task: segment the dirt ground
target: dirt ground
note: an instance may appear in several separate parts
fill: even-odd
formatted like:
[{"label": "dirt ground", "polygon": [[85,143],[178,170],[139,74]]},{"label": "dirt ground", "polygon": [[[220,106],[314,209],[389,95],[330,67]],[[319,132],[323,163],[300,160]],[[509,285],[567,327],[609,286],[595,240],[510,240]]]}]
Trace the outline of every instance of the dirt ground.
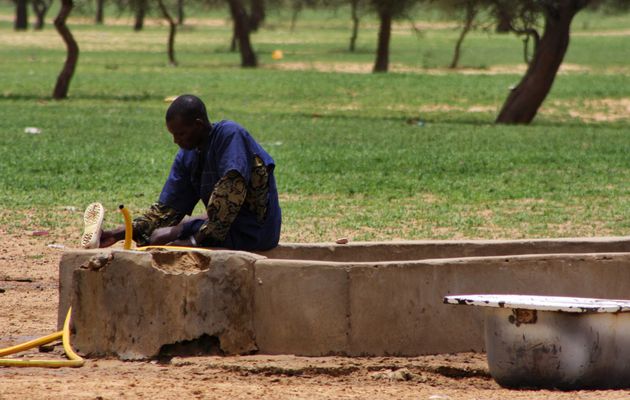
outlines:
[{"label": "dirt ground", "polygon": [[[0,367],[0,399],[112,399],[116,398],[187,399],[223,398],[238,399],[434,399],[620,399],[630,397],[630,391],[582,391],[572,392],[509,390],[501,388],[491,379],[484,354],[463,353],[409,358],[391,357],[372,358],[271,356],[259,355],[232,357],[176,357],[169,360],[142,362],[124,362],[112,359],[91,359],[82,367],[53,369]],[[78,239],[80,231],[40,232],[35,229],[26,231],[0,232],[0,349],[56,331],[58,263],[63,250],[58,245],[72,246]],[[12,357],[27,359],[63,359],[63,348],[58,345],[48,352],[33,350]]]}]

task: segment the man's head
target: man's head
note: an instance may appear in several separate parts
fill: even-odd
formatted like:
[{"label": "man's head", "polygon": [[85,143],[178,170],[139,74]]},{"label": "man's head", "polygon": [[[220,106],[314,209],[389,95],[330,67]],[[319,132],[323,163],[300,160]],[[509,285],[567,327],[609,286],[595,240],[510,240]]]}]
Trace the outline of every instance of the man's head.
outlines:
[{"label": "man's head", "polygon": [[210,124],[205,106],[201,99],[193,95],[181,95],[174,100],[169,107],[166,113],[166,122],[167,128],[172,135],[175,143],[181,148],[187,150],[191,150],[200,146],[204,141],[207,136]]}]

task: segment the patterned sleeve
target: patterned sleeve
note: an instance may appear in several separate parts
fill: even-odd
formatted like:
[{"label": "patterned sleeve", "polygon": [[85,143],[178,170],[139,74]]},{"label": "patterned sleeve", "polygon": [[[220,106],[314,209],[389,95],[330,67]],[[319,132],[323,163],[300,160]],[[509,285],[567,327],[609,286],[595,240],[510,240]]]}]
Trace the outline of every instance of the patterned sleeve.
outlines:
[{"label": "patterned sleeve", "polygon": [[219,180],[215,186],[208,202],[207,210],[208,220],[202,225],[196,238],[198,243],[202,244],[222,241],[226,238],[231,225],[239,213],[241,208],[244,203],[247,192],[247,187],[245,179],[236,171],[229,171],[226,175]]},{"label": "patterned sleeve", "polygon": [[134,219],[133,224],[133,238],[138,246],[147,246],[150,242],[151,235],[155,229],[163,227],[168,227],[177,225],[184,217],[185,213],[176,210],[159,202],[154,204],[141,216]]}]

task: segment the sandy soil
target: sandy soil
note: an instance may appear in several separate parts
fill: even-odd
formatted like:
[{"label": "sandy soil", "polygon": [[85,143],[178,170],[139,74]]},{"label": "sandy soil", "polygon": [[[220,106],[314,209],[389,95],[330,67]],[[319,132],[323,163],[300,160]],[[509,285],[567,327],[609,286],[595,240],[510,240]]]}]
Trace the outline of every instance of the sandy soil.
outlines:
[{"label": "sandy soil", "polygon": [[[367,358],[325,357],[318,358],[258,355],[235,357],[176,357],[169,360],[144,362],[126,362],[110,359],[90,359],[84,367],[53,369],[0,367],[0,399],[48,399],[65,397],[75,399],[147,398],[158,399],[188,398],[281,399],[443,399],[598,399],[629,398],[630,391],[591,391],[569,392],[545,391],[519,391],[502,389],[491,379],[484,354],[463,353],[459,354],[405,358],[389,357]],[[71,245],[80,233],[78,229],[46,232],[37,231],[36,227],[31,230],[0,231],[0,349],[56,331],[58,263],[63,250],[48,246],[62,244]],[[63,359],[63,348],[58,345],[47,353],[33,350],[10,357],[29,359]]]}]

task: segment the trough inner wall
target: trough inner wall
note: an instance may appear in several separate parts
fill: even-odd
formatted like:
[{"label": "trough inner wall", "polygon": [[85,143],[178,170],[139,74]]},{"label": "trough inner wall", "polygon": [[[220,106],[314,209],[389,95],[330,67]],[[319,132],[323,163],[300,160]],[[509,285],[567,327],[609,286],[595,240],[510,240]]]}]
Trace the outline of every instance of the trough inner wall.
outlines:
[{"label": "trough inner wall", "polygon": [[527,239],[523,240],[483,240],[401,241],[379,242],[351,242],[347,244],[321,243],[310,244],[282,243],[277,247],[271,250],[257,253],[271,259],[284,259],[353,262],[373,262],[406,261],[442,258],[477,257],[508,255],[541,254],[586,253],[599,253],[630,252],[630,237],[602,237],[596,238]]}]

